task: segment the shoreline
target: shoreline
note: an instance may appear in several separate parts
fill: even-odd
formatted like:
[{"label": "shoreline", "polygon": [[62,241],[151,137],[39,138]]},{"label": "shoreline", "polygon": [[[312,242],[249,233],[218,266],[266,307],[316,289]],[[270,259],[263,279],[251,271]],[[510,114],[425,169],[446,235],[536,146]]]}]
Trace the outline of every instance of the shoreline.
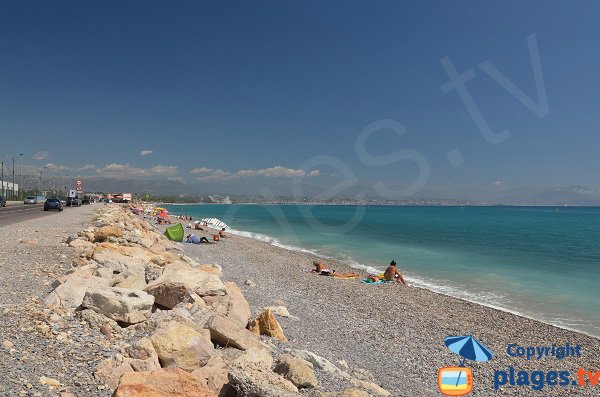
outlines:
[{"label": "shoreline", "polygon": [[[314,256],[303,252],[294,251],[250,238],[235,235],[224,243],[197,245],[183,244],[186,254],[202,262],[219,264],[224,269],[224,279],[236,282],[240,285],[254,312],[265,306],[283,304],[300,320],[281,319],[281,324],[293,348],[308,349],[334,362],[343,361],[373,373],[377,382],[394,395],[439,395],[434,379],[437,368],[457,363],[454,355],[448,352],[443,343],[444,337],[452,335],[473,335],[495,353],[494,361],[483,364],[473,363],[476,367],[475,379],[484,395],[495,395],[496,391],[490,388],[494,371],[511,366],[534,365],[535,369],[548,370],[561,366],[576,372],[579,367],[600,368],[600,340],[594,336],[539,321],[531,318],[419,287],[403,287],[392,285],[371,286],[362,284],[355,280],[343,280],[307,273]],[[541,346],[568,343],[585,345],[585,355],[577,359],[547,360],[532,363],[507,356],[506,349],[511,342],[524,346]],[[339,272],[357,270],[342,261],[326,261]],[[525,389],[511,386],[505,394],[522,395]],[[545,395],[562,395],[561,390],[548,388]],[[393,347],[394,355],[381,347],[387,344]],[[244,283],[250,279],[258,286],[249,288]],[[193,231],[199,235],[208,235],[201,232]]]},{"label": "shoreline", "polygon": [[[275,248],[282,249],[291,252],[303,254],[309,256],[314,260],[321,259],[335,264],[339,267],[343,267],[343,272],[356,271],[360,272],[362,277],[366,277],[371,273],[380,273],[384,271],[371,266],[362,264],[357,262],[351,264],[349,261],[331,256],[322,254],[308,248],[287,245],[279,243],[278,240],[270,236],[243,230],[231,229],[226,232],[238,237],[270,245]],[[546,321],[516,310],[472,299],[462,296],[458,296],[442,291],[443,288],[452,289],[456,289],[456,287],[446,285],[429,283],[423,279],[411,277],[404,274],[411,287],[423,289],[433,293],[456,299],[518,316],[530,320],[536,321],[546,325],[574,332],[600,340],[600,335],[595,335],[586,331]],[[185,224],[180,220],[174,219],[175,223],[181,223],[185,229]],[[257,238],[258,235],[263,236],[269,240]],[[433,286],[423,285],[418,283],[427,283]],[[418,281],[413,285],[414,280]],[[218,228],[212,228],[211,229],[218,230]]]}]

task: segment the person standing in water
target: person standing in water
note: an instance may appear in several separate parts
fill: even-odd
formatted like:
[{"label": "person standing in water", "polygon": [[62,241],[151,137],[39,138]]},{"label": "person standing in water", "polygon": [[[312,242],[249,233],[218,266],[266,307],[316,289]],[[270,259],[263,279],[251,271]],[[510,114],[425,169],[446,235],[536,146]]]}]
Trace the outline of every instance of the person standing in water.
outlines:
[{"label": "person standing in water", "polygon": [[388,281],[393,281],[396,283],[401,283],[407,286],[407,284],[404,279],[402,274],[398,271],[395,260],[392,260],[387,268],[384,273],[384,278]]}]

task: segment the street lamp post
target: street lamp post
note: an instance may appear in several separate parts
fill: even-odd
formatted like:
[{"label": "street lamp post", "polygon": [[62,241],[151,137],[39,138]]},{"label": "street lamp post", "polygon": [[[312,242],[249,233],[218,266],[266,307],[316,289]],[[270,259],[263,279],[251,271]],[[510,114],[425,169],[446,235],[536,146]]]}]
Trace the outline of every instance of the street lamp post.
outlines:
[{"label": "street lamp post", "polygon": [[47,168],[45,165],[44,167],[40,168],[40,181],[39,192],[41,196],[42,190],[41,190],[42,188],[43,172],[44,169],[48,169]]},{"label": "street lamp post", "polygon": [[15,158],[13,155],[12,160],[12,182],[11,197],[13,201],[15,198]]},{"label": "street lamp post", "polygon": [[23,157],[24,153],[20,153],[19,155],[20,161],[20,176],[19,195],[19,200],[22,200],[23,198],[22,192],[23,186],[23,172],[22,174]]}]

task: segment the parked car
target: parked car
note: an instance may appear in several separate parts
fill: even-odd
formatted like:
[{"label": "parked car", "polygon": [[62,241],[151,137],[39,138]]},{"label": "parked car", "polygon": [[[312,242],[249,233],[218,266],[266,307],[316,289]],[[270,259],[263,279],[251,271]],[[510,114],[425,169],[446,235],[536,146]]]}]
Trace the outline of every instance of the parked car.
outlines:
[{"label": "parked car", "polygon": [[6,207],[6,198],[4,196],[0,196],[0,207]]},{"label": "parked car", "polygon": [[44,206],[44,211],[48,211],[48,210],[52,209],[60,211],[63,211],[63,205],[61,201],[59,199],[55,198],[50,198],[45,201]]},{"label": "parked car", "polygon": [[37,204],[37,200],[36,197],[32,196],[27,196],[24,201],[24,204]]},{"label": "parked car", "polygon": [[84,196],[84,198],[82,200],[82,204],[90,204],[95,202],[94,198],[90,196]]},{"label": "parked car", "polygon": [[78,207],[82,205],[82,203],[81,199],[77,196],[73,197],[68,197],[66,203],[67,206],[76,206]]}]

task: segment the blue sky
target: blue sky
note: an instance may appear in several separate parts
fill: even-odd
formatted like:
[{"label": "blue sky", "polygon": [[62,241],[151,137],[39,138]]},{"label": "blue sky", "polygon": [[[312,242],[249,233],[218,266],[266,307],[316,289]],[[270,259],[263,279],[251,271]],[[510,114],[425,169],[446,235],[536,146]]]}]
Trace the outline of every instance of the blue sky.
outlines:
[{"label": "blue sky", "polygon": [[[367,187],[379,182],[394,190],[411,185],[424,172],[412,160],[396,160],[369,165],[357,154],[356,141],[363,128],[387,118],[403,124],[407,132],[402,137],[386,129],[376,131],[367,140],[364,149],[374,157],[411,149],[429,166],[422,191],[499,190],[521,186],[558,187],[581,185],[600,190],[597,94],[600,90],[598,3],[441,1],[247,2],[63,2],[1,3],[0,8],[0,155],[5,160],[23,151],[25,168],[29,172],[48,165],[47,173],[170,179],[189,182],[230,181],[253,177],[266,186],[300,175],[326,187],[340,180],[341,171],[330,165],[319,164],[317,156],[331,156]],[[492,132],[510,130],[510,137],[500,143],[488,143],[456,90],[444,91],[440,88],[451,80],[440,61],[447,56],[460,74],[470,71],[474,75],[465,85]],[[535,103],[539,103],[528,39],[533,36],[543,75],[541,81],[548,105],[541,115],[531,111],[480,66],[486,60]],[[462,160],[452,163],[447,154],[458,151]]]}]

